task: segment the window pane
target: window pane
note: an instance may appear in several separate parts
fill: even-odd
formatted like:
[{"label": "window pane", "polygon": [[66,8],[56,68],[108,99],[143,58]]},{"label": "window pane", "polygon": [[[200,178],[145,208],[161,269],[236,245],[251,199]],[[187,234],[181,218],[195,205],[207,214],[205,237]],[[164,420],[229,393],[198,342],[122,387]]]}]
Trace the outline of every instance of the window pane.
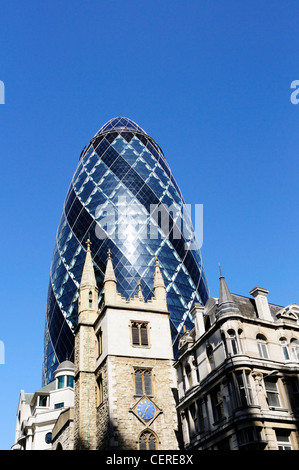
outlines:
[{"label": "window pane", "polygon": [[63,388],[64,386],[64,376],[59,376],[58,379],[58,389]]},{"label": "window pane", "polygon": [[281,450],[292,450],[292,449],[290,441],[290,432],[286,430],[276,430],[276,437],[278,445],[278,449]]},{"label": "window pane", "polygon": [[39,405],[40,406],[41,406],[45,407],[47,404],[47,396],[40,396]]},{"label": "window pane", "polygon": [[293,340],[295,341],[292,341],[291,345],[292,347],[292,351],[293,357],[295,361],[299,362],[299,342],[297,340]]},{"label": "window pane", "polygon": [[268,402],[269,406],[278,407],[280,407],[280,403],[278,391],[276,382],[265,381],[265,384]]},{"label": "window pane", "polygon": [[147,450],[146,444],[146,440],[144,435],[142,435],[140,439],[140,450]]},{"label": "window pane", "polygon": [[97,380],[97,406],[99,406],[103,401],[103,382],[102,375],[100,375]]},{"label": "window pane", "polygon": [[135,371],[135,387],[136,395],[143,395],[142,379],[142,375],[140,371],[138,370],[139,371]]},{"label": "window pane", "polygon": [[133,345],[139,345],[139,330],[137,325],[133,325],[132,328],[132,339]]},{"label": "window pane", "polygon": [[151,376],[150,372],[146,371],[144,373],[144,386],[145,394],[148,395],[152,395],[151,377]]},{"label": "window pane", "polygon": [[264,342],[260,340],[258,343],[258,346],[260,357],[264,358],[268,358],[268,355],[266,343],[264,343]]},{"label": "window pane", "polygon": [[146,346],[148,346],[148,342],[147,327],[146,325],[141,325],[141,345]]},{"label": "window pane", "polygon": [[286,346],[284,346],[283,349],[284,356],[285,360],[289,360],[290,359],[289,356],[288,350]]},{"label": "window pane", "polygon": [[148,443],[149,441],[149,450],[156,450],[156,441],[153,435],[152,434],[149,438]]},{"label": "window pane", "polygon": [[67,385],[68,387],[72,387],[73,389],[74,383],[74,377],[72,376],[67,376]]},{"label": "window pane", "polygon": [[267,394],[269,405],[269,406],[278,407],[280,406],[279,400],[277,395],[273,393],[269,392]]}]

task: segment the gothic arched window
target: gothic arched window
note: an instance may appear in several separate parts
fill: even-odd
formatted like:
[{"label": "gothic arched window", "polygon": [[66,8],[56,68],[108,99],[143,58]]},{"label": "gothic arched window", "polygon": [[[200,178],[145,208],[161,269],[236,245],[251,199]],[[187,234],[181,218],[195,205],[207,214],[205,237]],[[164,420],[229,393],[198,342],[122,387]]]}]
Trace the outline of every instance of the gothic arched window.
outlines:
[{"label": "gothic arched window", "polygon": [[288,346],[288,344],[286,338],[282,337],[281,339],[280,337],[280,343],[282,350],[284,359],[287,361],[291,360],[290,359],[289,351]]},{"label": "gothic arched window", "polygon": [[148,430],[144,431],[143,431],[139,438],[139,444],[138,442],[139,450],[156,450],[158,449],[158,445],[157,438],[154,434],[154,433]]},{"label": "gothic arched window", "polygon": [[267,359],[269,358],[267,346],[267,341],[265,337],[263,335],[259,334],[258,334],[256,338],[257,340],[258,349],[260,357],[263,358]]},{"label": "gothic arched window", "polygon": [[235,332],[233,329],[229,329],[227,333],[228,333],[228,337],[230,342],[230,353],[233,355],[238,354],[239,351],[237,337]]}]

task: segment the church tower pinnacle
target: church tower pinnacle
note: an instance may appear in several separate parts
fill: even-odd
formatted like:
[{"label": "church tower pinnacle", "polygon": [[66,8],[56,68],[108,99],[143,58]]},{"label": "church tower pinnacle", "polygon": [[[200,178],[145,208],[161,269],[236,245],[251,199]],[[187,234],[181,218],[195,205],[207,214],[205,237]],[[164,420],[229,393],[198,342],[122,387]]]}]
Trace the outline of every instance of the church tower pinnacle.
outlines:
[{"label": "church tower pinnacle", "polygon": [[104,300],[105,304],[113,304],[116,302],[117,290],[117,283],[112,260],[111,251],[112,250],[108,249],[108,255],[106,268],[104,280]]},{"label": "church tower pinnacle", "polygon": [[78,313],[80,317],[79,322],[85,319],[94,322],[97,316],[98,310],[98,291],[94,269],[93,264],[91,253],[91,243],[89,239],[85,242],[87,246],[85,262],[83,269],[79,291],[79,306]]},{"label": "church tower pinnacle", "polygon": [[164,307],[167,311],[166,290],[162,274],[160,268],[158,257],[156,255],[155,259],[155,263],[154,282],[154,287],[153,285],[154,294],[155,298],[160,302],[162,307]]},{"label": "church tower pinnacle", "polygon": [[96,352],[95,348],[96,340],[94,329],[94,323],[98,316],[98,291],[90,248],[91,243],[89,238],[86,243],[87,247],[86,256],[79,288],[78,323],[75,338],[75,413],[74,420],[75,424],[74,433],[74,449],[95,449],[96,443],[96,422],[94,410],[96,405],[96,386],[94,373],[96,361]]},{"label": "church tower pinnacle", "polygon": [[228,313],[239,313],[239,310],[231,294],[226,282],[225,278],[222,274],[222,272],[219,264],[220,275],[219,280],[220,284],[219,285],[219,291],[218,310],[217,315],[219,316]]}]

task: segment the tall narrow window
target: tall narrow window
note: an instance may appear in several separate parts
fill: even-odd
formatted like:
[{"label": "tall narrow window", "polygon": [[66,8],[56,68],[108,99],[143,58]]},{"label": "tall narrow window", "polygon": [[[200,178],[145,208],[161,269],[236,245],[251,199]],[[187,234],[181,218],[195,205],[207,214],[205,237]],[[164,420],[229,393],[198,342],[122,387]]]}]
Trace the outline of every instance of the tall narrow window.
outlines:
[{"label": "tall narrow window", "polygon": [[281,407],[279,393],[278,389],[277,384],[276,382],[265,378],[264,382],[266,391],[267,399],[269,407],[273,407],[278,408],[276,407]]},{"label": "tall narrow window", "polygon": [[146,346],[148,346],[148,337],[147,324],[141,324],[140,327],[140,337],[141,345]]},{"label": "tall narrow window", "polygon": [[47,405],[47,396],[43,395],[42,394],[39,398],[39,406],[44,407],[48,406]]},{"label": "tall narrow window", "polygon": [[89,308],[92,308],[92,293],[90,290],[89,295]]},{"label": "tall narrow window", "polygon": [[244,371],[240,371],[236,372],[236,375],[239,393],[239,399],[241,403],[242,406],[248,406],[253,404],[253,396],[250,379],[249,373],[243,370]]},{"label": "tall narrow window", "polygon": [[238,344],[235,331],[233,330],[229,330],[228,333],[230,344],[230,353],[233,355],[238,354]]},{"label": "tall narrow window", "polygon": [[192,383],[191,368],[190,364],[186,364],[185,370],[187,381],[187,385],[188,389],[192,387]]},{"label": "tall narrow window", "polygon": [[215,367],[215,365],[214,358],[213,349],[211,345],[209,345],[206,350],[207,356],[211,369],[212,371]]},{"label": "tall narrow window", "polygon": [[197,434],[199,431],[199,417],[198,413],[197,404],[198,403],[194,402],[190,405],[190,409],[189,407],[192,423],[192,425],[190,430],[191,432],[191,434]]},{"label": "tall narrow window", "polygon": [[211,394],[212,406],[213,410],[214,420],[217,421],[225,417],[222,395],[220,385],[219,385],[213,389]]},{"label": "tall narrow window", "polygon": [[58,379],[58,389],[64,388],[65,384],[65,376],[59,376]]},{"label": "tall narrow window", "polygon": [[299,409],[299,382],[297,377],[292,377],[290,380],[291,391],[294,405],[295,408]]},{"label": "tall narrow window", "polygon": [[152,394],[152,379],[151,370],[145,369],[135,369],[134,373],[135,379],[135,394],[139,396],[147,395],[151,396]]},{"label": "tall narrow window", "polygon": [[203,431],[209,428],[209,418],[207,406],[206,397],[205,398],[197,402],[199,415],[199,428],[203,430]]},{"label": "tall narrow window", "polygon": [[139,341],[139,328],[137,323],[133,323],[131,329],[132,327],[132,341],[133,345],[135,345],[139,346],[140,342]]},{"label": "tall narrow window", "polygon": [[145,322],[131,322],[131,330],[132,334],[131,338],[133,346],[142,346],[146,347],[149,346],[149,324]]},{"label": "tall narrow window", "polygon": [[74,387],[74,377],[69,375],[67,377],[67,387],[75,388]]},{"label": "tall narrow window", "polygon": [[102,374],[98,377],[97,382],[97,406],[99,406],[103,401],[103,381]]},{"label": "tall narrow window", "polygon": [[287,342],[285,338],[281,338],[280,340],[280,344],[282,349],[284,359],[287,361],[291,360],[290,359],[288,348]]},{"label": "tall narrow window", "polygon": [[262,335],[257,335],[257,342],[259,354],[261,358],[263,358],[268,359],[269,357],[267,347],[266,338]]},{"label": "tall narrow window", "polygon": [[158,448],[157,443],[157,439],[155,435],[150,431],[144,431],[141,435],[139,439],[139,446],[138,444],[139,450],[155,450]]},{"label": "tall narrow window", "polygon": [[299,341],[295,339],[293,340],[291,340],[291,346],[293,359],[297,362],[299,362]]},{"label": "tall narrow window", "polygon": [[102,330],[100,329],[97,335],[97,339],[98,353],[98,357],[102,354],[103,350],[103,343]]}]

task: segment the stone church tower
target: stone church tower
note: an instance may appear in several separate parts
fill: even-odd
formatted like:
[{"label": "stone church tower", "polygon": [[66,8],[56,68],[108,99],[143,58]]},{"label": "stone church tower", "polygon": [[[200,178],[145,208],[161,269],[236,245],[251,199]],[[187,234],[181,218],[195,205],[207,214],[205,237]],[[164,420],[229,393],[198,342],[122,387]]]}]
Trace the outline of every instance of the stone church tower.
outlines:
[{"label": "stone church tower", "polygon": [[75,449],[96,449],[96,418],[95,414],[96,404],[96,388],[95,375],[96,351],[97,347],[95,334],[93,326],[98,316],[98,292],[92,260],[90,246],[90,242],[88,239],[87,246],[86,257],[81,280],[79,292],[78,309],[78,326],[75,335],[75,382],[74,445]]},{"label": "stone church tower", "polygon": [[140,281],[137,295],[128,300],[117,293],[117,282],[109,249],[104,282],[104,303],[98,312],[98,293],[92,261],[90,244],[88,240],[86,256],[79,293],[79,319],[75,339],[75,394],[74,449],[138,450],[149,449],[171,450],[178,449],[177,438],[177,417],[174,393],[176,382],[169,318],[166,299],[166,291],[158,260],[155,260],[154,287],[154,297],[145,303],[143,296]]}]

